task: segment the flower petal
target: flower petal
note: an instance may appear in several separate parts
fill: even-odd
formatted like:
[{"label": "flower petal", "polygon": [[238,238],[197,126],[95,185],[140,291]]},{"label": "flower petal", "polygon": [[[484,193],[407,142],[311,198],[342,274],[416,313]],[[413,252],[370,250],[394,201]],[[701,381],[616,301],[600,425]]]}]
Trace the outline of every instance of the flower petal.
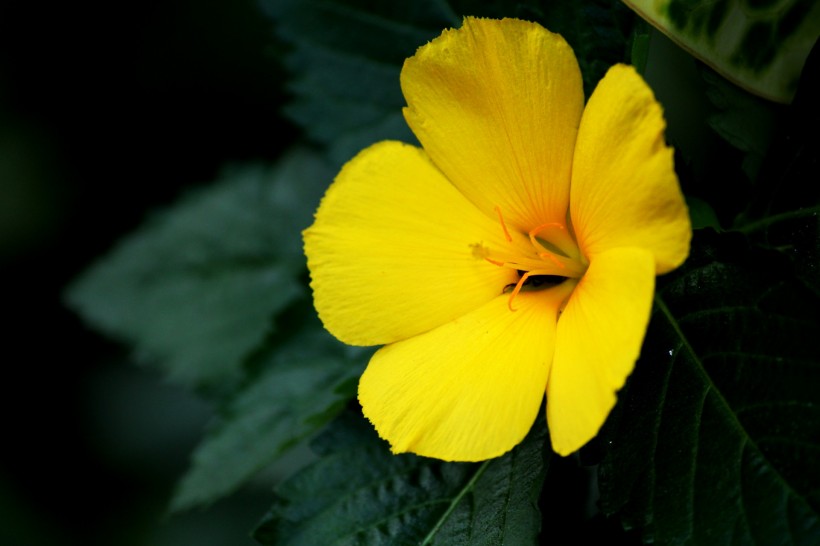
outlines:
[{"label": "flower petal", "polygon": [[404,111],[407,122],[434,162],[457,187],[485,213],[493,215],[497,205],[509,223],[524,232],[546,222],[565,223],[569,194],[569,184],[574,142],[583,107],[583,91],[580,71],[572,50],[562,37],[536,24],[515,19],[491,20],[467,17],[461,29],[447,31],[420,49],[404,65],[401,75],[401,86],[408,104]]},{"label": "flower petal", "polygon": [[595,89],[584,112],[577,140],[572,176],[570,208],[572,221],[580,247],[589,259],[608,249],[627,246],[644,248],[653,253],[658,274],[666,272],[680,265],[688,255],[691,232],[690,220],[673,166],[673,150],[664,143],[665,123],[661,109],[648,86],[632,67],[617,65],[611,68]]},{"label": "flower petal", "polygon": [[427,333],[380,349],[371,360],[359,383],[359,399],[364,412],[395,453],[410,452],[446,460],[475,461],[499,456],[512,448],[523,439],[533,424],[542,402],[552,356],[557,310],[571,289],[573,283],[567,282],[547,290],[520,294],[516,299],[517,312],[509,311],[507,297],[498,297],[472,313]]},{"label": "flower petal", "polygon": [[311,274],[315,305],[326,328],[340,340],[352,345],[372,345],[389,343],[424,332],[472,311],[501,293],[506,284],[518,281],[515,270],[495,266],[483,259],[494,248],[493,239],[507,245],[499,223],[483,214],[448,182],[419,148],[396,142],[384,142],[369,147],[345,165],[327,192],[317,212],[314,224],[304,232],[305,249]]},{"label": "flower petal", "polygon": [[650,315],[654,290],[655,268],[652,254],[644,249],[622,248],[603,252],[593,259],[587,272],[576,287],[558,321],[555,356],[547,388],[547,417],[553,448],[561,456],[575,451],[596,435],[616,401],[616,391],[620,389],[631,372],[638,357]]}]

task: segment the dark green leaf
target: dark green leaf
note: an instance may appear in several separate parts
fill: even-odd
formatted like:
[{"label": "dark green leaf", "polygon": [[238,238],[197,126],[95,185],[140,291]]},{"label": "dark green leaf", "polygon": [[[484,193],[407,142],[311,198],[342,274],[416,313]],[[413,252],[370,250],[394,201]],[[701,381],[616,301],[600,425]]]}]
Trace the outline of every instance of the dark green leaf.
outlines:
[{"label": "dark green leaf", "polygon": [[638,20],[634,24],[631,37],[629,62],[633,65],[640,74],[644,74],[648,58],[651,39],[651,34],[649,25],[642,20]]},{"label": "dark green leaf", "polygon": [[277,34],[292,47],[285,61],[292,76],[289,86],[295,98],[285,111],[314,140],[330,147],[331,158],[338,163],[345,161],[367,146],[380,140],[393,139],[413,142],[414,138],[404,122],[401,111],[404,103],[399,84],[399,73],[404,60],[447,27],[458,26],[460,19],[456,18],[445,1],[425,0],[417,2],[371,2],[360,0],[267,0],[262,3],[276,22]]},{"label": "dark green leaf", "polygon": [[686,196],[686,202],[689,212],[691,223],[693,229],[712,228],[718,231],[721,229],[719,221],[713,208],[705,201],[696,197]]},{"label": "dark green leaf", "polygon": [[820,474],[817,463],[820,445],[820,346],[811,342],[820,330],[820,306],[817,298],[791,279],[788,262],[777,254],[748,247],[741,235],[697,232],[688,264],[662,281],[644,350],[603,436],[610,449],[600,469],[601,507],[606,514],[618,514],[627,528],[639,528],[646,539],[661,544],[820,544]]},{"label": "dark green leaf", "polygon": [[536,544],[540,523],[537,501],[545,471],[545,424],[540,419],[527,439],[505,456],[479,464],[449,463],[408,455],[393,455],[361,417],[346,413],[313,444],[320,459],[277,487],[278,501],[254,535],[264,545],[379,545],[412,544],[417,545]]},{"label": "dark green leaf", "polygon": [[338,413],[353,394],[347,386],[361,374],[366,360],[362,352],[346,348],[331,338],[317,322],[291,339],[287,345],[272,348],[259,358],[264,371],[232,400],[219,423],[212,429],[194,452],[192,466],[181,482],[172,502],[171,510],[183,510],[198,504],[211,502],[231,492],[301,439],[318,429]]},{"label": "dark green leaf", "polygon": [[332,176],[317,157],[304,151],[291,154],[275,169],[259,166],[236,170],[214,185],[186,196],[178,205],[154,216],[75,282],[67,293],[67,302],[95,328],[135,346],[138,359],[157,364],[174,380],[201,386],[229,386],[241,379],[241,362],[271,332],[275,315],[306,292],[299,279],[304,269],[300,230],[307,226],[321,194]]},{"label": "dark green leaf", "polygon": [[471,546],[507,544],[523,545],[538,544],[538,537],[541,527],[541,516],[537,503],[548,465],[546,426],[543,419],[538,419],[527,439],[509,454],[489,462],[484,473],[477,478],[470,502],[463,500],[457,504],[437,532],[428,534],[433,540],[431,544],[446,546]]},{"label": "dark green leaf", "polygon": [[780,109],[777,105],[755,96],[736,86],[709,68],[703,66],[702,75],[705,82],[707,96],[714,106],[715,112],[708,117],[708,123],[724,140],[745,154],[742,165],[743,170],[750,180],[755,180],[771,143],[775,120]]},{"label": "dark green leaf", "polygon": [[629,59],[629,41],[634,16],[619,1],[607,0],[542,4],[534,0],[518,2],[496,2],[429,0],[413,2],[376,2],[361,0],[265,0],[263,4],[276,23],[277,34],[292,47],[284,62],[292,75],[289,85],[295,99],[285,108],[288,116],[304,129],[311,139],[329,147],[330,157],[337,163],[342,163],[370,144],[387,138],[416,142],[404,121],[401,110],[405,103],[401,93],[399,75],[404,60],[446,28],[459,27],[464,16],[519,17],[539,22],[554,32],[562,33],[577,52],[588,95],[609,66]]},{"label": "dark green leaf", "polygon": [[600,79],[613,64],[625,62],[631,62],[633,41],[632,32],[637,17],[618,0],[588,0],[583,2],[545,2],[543,17],[539,22],[552,31],[561,34],[572,47],[577,57],[583,77],[585,96],[589,97]]},{"label": "dark green leaf", "polygon": [[736,219],[734,228],[749,235],[755,243],[784,253],[792,261],[797,277],[820,296],[820,160],[820,134],[816,131],[820,119],[820,108],[815,98],[820,90],[820,48],[816,48],[806,64],[806,70],[794,103],[784,110],[774,134],[772,144],[763,164],[751,203],[743,215]]}]

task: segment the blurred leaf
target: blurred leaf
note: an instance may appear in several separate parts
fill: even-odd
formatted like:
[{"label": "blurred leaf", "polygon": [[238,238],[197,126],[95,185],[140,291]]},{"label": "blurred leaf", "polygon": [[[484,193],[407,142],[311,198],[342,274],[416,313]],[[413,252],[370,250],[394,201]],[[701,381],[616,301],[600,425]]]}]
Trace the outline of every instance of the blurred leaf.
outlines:
[{"label": "blurred leaf", "polygon": [[651,37],[650,26],[641,20],[637,20],[634,25],[631,38],[630,47],[629,63],[636,67],[636,69],[642,76],[645,72],[646,66],[648,60]]},{"label": "blurred leaf", "polygon": [[287,156],[277,168],[246,167],[227,174],[215,185],[191,193],[175,206],[155,216],[80,277],[67,291],[67,301],[92,327],[135,346],[138,358],[159,366],[171,379],[190,385],[225,388],[238,383],[242,374],[241,362],[271,332],[275,315],[306,292],[299,278],[304,269],[300,230],[307,226],[321,194],[332,177],[320,159],[308,152],[298,151]]},{"label": "blurred leaf", "polygon": [[609,450],[600,468],[601,506],[606,515],[618,514],[626,528],[639,528],[646,540],[664,544],[820,544],[820,473],[817,465],[820,444],[820,347],[812,341],[820,330],[820,300],[791,279],[788,264],[780,255],[748,247],[740,234],[697,231],[692,255],[682,269],[660,279],[657,303],[640,360],[604,433]]},{"label": "blurred leaf", "polygon": [[721,230],[720,224],[714,209],[705,201],[696,197],[686,196],[686,204],[688,208],[692,227],[694,229],[711,228],[717,231]]},{"label": "blurred leaf", "polygon": [[707,119],[708,125],[730,144],[745,154],[742,165],[743,170],[750,180],[755,180],[771,143],[777,112],[776,105],[754,96],[739,88],[710,69],[704,68],[702,73],[706,86],[706,94],[717,110]]},{"label": "blurred leaf", "polygon": [[354,394],[348,387],[363,371],[366,360],[362,351],[344,347],[323,330],[317,320],[315,325],[306,329],[283,346],[271,347],[261,358],[264,371],[231,401],[218,424],[211,430],[194,452],[192,466],[182,480],[171,503],[171,509],[176,511],[211,502],[233,491],[297,442],[330,421]]},{"label": "blurred leaf", "polygon": [[773,101],[787,103],[793,99],[805,60],[820,34],[820,4],[812,0],[759,0],[740,2],[729,0],[624,0],[632,9],[673,40],[728,79],[751,92]]},{"label": "blurred leaf", "polygon": [[370,144],[385,139],[394,139],[412,143],[416,141],[403,119],[402,108],[405,104],[400,88],[399,75],[404,60],[447,28],[460,27],[464,16],[518,17],[539,22],[551,30],[563,34],[578,54],[587,95],[610,65],[629,59],[628,44],[634,15],[617,0],[545,3],[534,0],[514,2],[481,2],[477,0],[422,0],[414,2],[375,2],[362,0],[263,0],[263,5],[276,24],[277,34],[292,47],[284,61],[292,76],[288,86],[295,98],[285,109],[288,116],[306,131],[310,139],[329,147],[330,159],[340,164]]},{"label": "blurred leaf", "polygon": [[759,179],[747,210],[737,218],[733,228],[749,235],[756,244],[782,252],[788,257],[798,278],[820,296],[820,136],[816,129],[820,121],[820,106],[815,99],[820,91],[820,48],[816,48],[808,60],[796,99],[778,118],[778,124],[772,135],[772,144],[760,170]]},{"label": "blurred leaf", "polygon": [[408,455],[392,455],[385,443],[377,438],[370,425],[359,416],[347,412],[316,440],[314,447],[320,459],[277,487],[278,501],[255,533],[255,538],[264,545],[386,545],[390,544],[455,545],[536,544],[540,523],[537,501],[545,472],[546,427],[542,419],[537,421],[530,435],[509,454],[480,464],[450,463]]}]

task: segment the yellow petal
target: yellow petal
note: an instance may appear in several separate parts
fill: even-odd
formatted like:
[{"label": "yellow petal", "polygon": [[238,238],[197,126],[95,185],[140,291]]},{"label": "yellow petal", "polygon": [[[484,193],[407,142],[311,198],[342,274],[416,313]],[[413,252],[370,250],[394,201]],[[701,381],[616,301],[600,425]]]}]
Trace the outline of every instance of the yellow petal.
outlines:
[{"label": "yellow petal", "polygon": [[514,270],[495,266],[483,259],[497,240],[507,246],[499,223],[481,213],[445,179],[419,148],[396,142],[384,142],[369,147],[345,165],[327,192],[316,214],[315,223],[304,232],[305,250],[311,275],[315,306],[326,328],[341,341],[356,345],[385,344],[421,333],[468,313],[500,294],[506,285],[518,279]]},{"label": "yellow petal", "polygon": [[542,400],[552,358],[557,309],[572,288],[571,281],[550,289],[520,294],[514,301],[518,311],[510,312],[506,296],[500,296],[470,314],[427,333],[380,349],[371,360],[359,383],[359,400],[365,414],[383,438],[389,441],[394,452],[410,452],[446,460],[475,461],[499,456],[511,449],[524,438],[537,416]]},{"label": "yellow petal", "polygon": [[657,273],[664,273],[680,265],[688,255],[691,232],[689,217],[673,166],[673,150],[666,146],[664,139],[665,124],[661,108],[647,85],[631,66],[617,65],[611,68],[595,89],[585,109],[579,130],[573,167],[570,208],[572,221],[580,247],[590,259],[608,249],[627,246],[645,248],[654,254]]},{"label": "yellow petal", "polygon": [[652,254],[643,249],[621,248],[602,252],[591,261],[589,268],[573,292],[558,322],[555,356],[547,388],[547,417],[553,449],[562,456],[572,453],[596,435],[616,401],[616,391],[622,387],[638,358],[650,315],[654,288],[655,270]]},{"label": "yellow petal", "polygon": [[433,161],[462,192],[487,214],[494,215],[493,208],[498,206],[509,224],[524,232],[546,222],[565,223],[573,148],[583,105],[583,92],[580,71],[572,50],[561,36],[552,33],[537,24],[514,19],[490,20],[467,17],[461,29],[446,31],[405,62],[401,75],[401,86],[408,104],[404,111],[406,120]]}]

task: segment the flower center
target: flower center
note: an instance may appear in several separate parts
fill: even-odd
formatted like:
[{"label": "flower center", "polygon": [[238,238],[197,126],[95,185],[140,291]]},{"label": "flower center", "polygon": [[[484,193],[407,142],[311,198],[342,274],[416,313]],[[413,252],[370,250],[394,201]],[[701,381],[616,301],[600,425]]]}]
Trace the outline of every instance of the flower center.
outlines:
[{"label": "flower center", "polygon": [[505,285],[504,292],[510,291],[508,306],[511,311],[516,311],[512,304],[515,298],[522,289],[528,288],[532,289],[545,288],[559,284],[566,278],[581,278],[588,267],[580,258],[580,252],[572,236],[563,224],[552,222],[542,224],[528,231],[528,237],[532,246],[531,250],[522,252],[519,246],[514,246],[514,241],[507,227],[499,207],[495,207],[506,240],[510,245],[510,252],[486,257],[487,261],[497,266],[515,269],[519,275],[517,283]]}]

